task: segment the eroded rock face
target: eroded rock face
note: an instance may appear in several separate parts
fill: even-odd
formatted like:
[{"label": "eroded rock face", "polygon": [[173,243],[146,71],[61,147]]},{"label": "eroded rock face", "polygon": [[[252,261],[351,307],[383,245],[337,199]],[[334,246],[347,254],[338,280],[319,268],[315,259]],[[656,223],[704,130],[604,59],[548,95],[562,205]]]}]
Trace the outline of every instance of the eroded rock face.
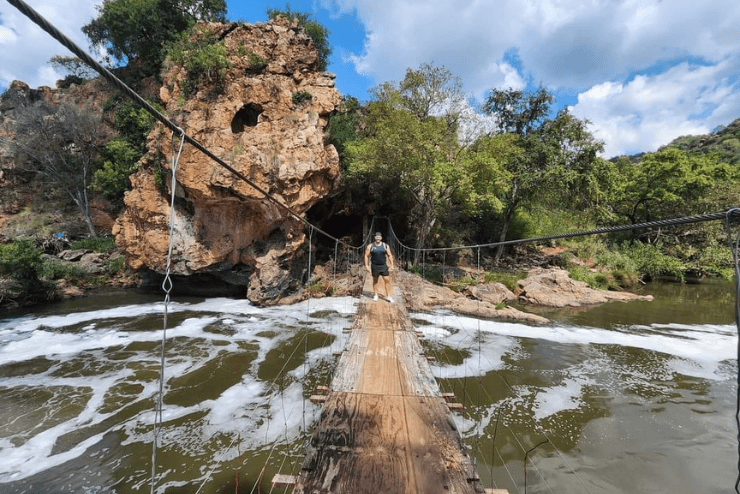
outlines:
[{"label": "eroded rock face", "polygon": [[642,296],[631,293],[591,289],[585,282],[570,279],[567,271],[560,269],[537,269],[530,272],[528,278],[518,281],[519,299],[529,304],[558,308],[565,307],[578,307],[584,305],[598,304],[610,301],[654,300],[651,295]]},{"label": "eroded rock face", "polygon": [[[224,40],[229,56],[229,67],[221,88],[207,87],[186,99],[182,84],[188,73],[180,66],[172,66],[164,76],[160,96],[171,119],[185,131],[243,175],[301,215],[319,201],[338,190],[340,174],[338,155],[334,147],[325,143],[324,130],[341,97],[334,87],[334,75],[317,71],[317,54],[309,38],[296,26],[281,18],[273,22],[258,25],[210,24],[206,27]],[[207,274],[217,276],[226,283],[247,286],[247,298],[258,303],[273,303],[296,288],[306,273],[307,236],[304,225],[252,187],[186,143],[180,157],[176,175],[172,273],[179,275]],[[150,134],[149,151],[160,154],[163,160],[143,168],[132,177],[133,190],[125,196],[126,210],[113,228],[117,243],[131,267],[164,273],[169,242],[171,164],[174,151],[170,131],[160,125]],[[256,74],[253,54],[269,63]],[[311,96],[296,104],[295,93]],[[158,176],[159,165],[166,171]]]}]

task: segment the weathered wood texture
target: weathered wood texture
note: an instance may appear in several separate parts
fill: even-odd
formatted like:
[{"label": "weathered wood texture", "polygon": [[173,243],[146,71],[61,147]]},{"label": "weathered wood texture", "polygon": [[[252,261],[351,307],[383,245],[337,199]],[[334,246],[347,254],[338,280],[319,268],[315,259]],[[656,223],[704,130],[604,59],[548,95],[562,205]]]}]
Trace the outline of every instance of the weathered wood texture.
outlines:
[{"label": "weathered wood texture", "polygon": [[[363,297],[353,324],[353,330],[339,363],[294,489],[293,494],[327,494],[332,493],[375,494],[484,493],[476,472],[462,443],[445,399],[440,392],[407,313],[400,302],[400,294],[397,290],[394,296],[399,304]],[[369,276],[365,286],[365,294],[370,291]]]}]

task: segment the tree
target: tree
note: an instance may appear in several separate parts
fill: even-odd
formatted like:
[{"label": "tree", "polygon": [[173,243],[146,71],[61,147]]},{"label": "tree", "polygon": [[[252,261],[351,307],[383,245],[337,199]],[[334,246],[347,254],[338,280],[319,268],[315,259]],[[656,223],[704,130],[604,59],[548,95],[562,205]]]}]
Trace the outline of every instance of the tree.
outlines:
[{"label": "tree", "polygon": [[16,159],[20,165],[28,170],[36,173],[64,190],[78,207],[89,230],[90,236],[98,236],[90,215],[88,195],[88,188],[99,154],[99,150],[106,139],[104,128],[98,116],[88,111],[78,111],[74,106],[66,105],[54,106],[42,100],[35,104],[17,109],[15,126],[16,138],[14,144]]},{"label": "tree", "polygon": [[625,158],[618,160],[616,165],[620,179],[615,185],[610,202],[617,217],[626,218],[633,224],[659,219],[680,214],[696,214],[694,207],[704,194],[714,187],[717,180],[726,181],[733,175],[731,168],[726,164],[719,162],[711,156],[703,155],[692,156],[676,148],[668,148],[658,152],[646,154],[641,161],[635,163]]},{"label": "tree", "polygon": [[304,12],[292,11],[289,4],[286,4],[285,8],[281,9],[267,9],[266,13],[269,19],[273,20],[279,16],[283,16],[291,20],[297,20],[298,24],[303,28],[305,32],[311,39],[318,53],[318,69],[321,71],[326,71],[328,64],[328,59],[332,52],[328,39],[330,34],[329,30],[321,24],[314,20],[311,14]]},{"label": "tree", "polygon": [[148,75],[157,73],[165,57],[165,51],[171,42],[177,39],[179,34],[185,31],[198,20],[220,22],[226,21],[226,0],[105,0],[97,8],[100,15],[82,28],[92,45],[105,49],[120,63],[127,63],[136,60]]},{"label": "tree", "polygon": [[460,148],[457,139],[457,117],[446,103],[454,100],[460,85],[458,80],[446,69],[424,65],[418,70],[408,69],[405,79],[397,86],[388,82],[372,90],[375,100],[368,104],[365,119],[365,138],[348,141],[345,145],[349,161],[348,177],[351,182],[371,178],[376,183],[380,183],[389,190],[400,189],[413,205],[409,214],[409,222],[416,236],[416,246],[422,248],[428,245],[429,237],[442,211],[449,206],[461,173]]},{"label": "tree", "polygon": [[[603,143],[595,139],[586,128],[587,123],[570,115],[567,110],[561,111],[554,119],[548,118],[553,97],[546,89],[541,88],[531,94],[516,90],[493,90],[483,108],[485,112],[497,116],[498,131],[516,136],[511,143],[519,148],[519,152],[510,153],[503,166],[511,178],[508,188],[502,199],[501,228],[498,241],[502,242],[506,240],[512,221],[519,208],[536,199],[555,194],[563,198],[583,191],[579,186],[586,182],[599,152],[603,150]],[[500,258],[503,252],[503,245],[497,249],[496,258]]]}]

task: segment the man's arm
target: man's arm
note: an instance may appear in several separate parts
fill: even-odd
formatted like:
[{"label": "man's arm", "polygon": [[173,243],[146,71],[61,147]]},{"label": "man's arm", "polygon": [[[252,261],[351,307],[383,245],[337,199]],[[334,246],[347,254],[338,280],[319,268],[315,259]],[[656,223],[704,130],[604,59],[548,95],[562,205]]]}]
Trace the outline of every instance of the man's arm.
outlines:
[{"label": "man's arm", "polygon": [[387,261],[388,267],[391,269],[395,269],[395,259],[389,246],[386,243]]},{"label": "man's arm", "polygon": [[368,271],[370,271],[369,261],[369,257],[371,245],[368,245],[365,252],[364,257],[364,261],[365,269]]}]

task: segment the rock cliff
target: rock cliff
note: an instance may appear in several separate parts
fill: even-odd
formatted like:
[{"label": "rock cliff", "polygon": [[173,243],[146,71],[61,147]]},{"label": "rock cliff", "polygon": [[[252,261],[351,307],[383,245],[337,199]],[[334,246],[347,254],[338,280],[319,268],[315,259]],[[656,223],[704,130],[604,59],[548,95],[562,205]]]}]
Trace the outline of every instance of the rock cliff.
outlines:
[{"label": "rock cliff", "polygon": [[[219,87],[203,88],[186,99],[186,69],[173,64],[164,75],[160,97],[167,113],[178,126],[244,175],[301,216],[322,199],[338,191],[340,176],[339,158],[333,146],[325,143],[324,132],[329,117],[342,99],[334,84],[334,75],[317,71],[317,51],[298,25],[281,18],[265,24],[210,24],[205,27],[225,42],[229,66]],[[216,282],[244,288],[250,301],[262,304],[274,303],[297,288],[306,275],[308,249],[306,228],[282,209],[266,200],[260,193],[186,143],[180,157],[175,182],[176,198],[172,273],[176,275],[205,275]],[[113,228],[119,248],[125,253],[129,267],[148,270],[164,273],[169,240],[169,192],[171,188],[171,164],[175,148],[170,131],[159,124],[149,137],[149,156],[159,156],[131,177],[133,188],[125,197],[126,210]],[[264,60],[267,64],[256,68],[254,60]]]}]

